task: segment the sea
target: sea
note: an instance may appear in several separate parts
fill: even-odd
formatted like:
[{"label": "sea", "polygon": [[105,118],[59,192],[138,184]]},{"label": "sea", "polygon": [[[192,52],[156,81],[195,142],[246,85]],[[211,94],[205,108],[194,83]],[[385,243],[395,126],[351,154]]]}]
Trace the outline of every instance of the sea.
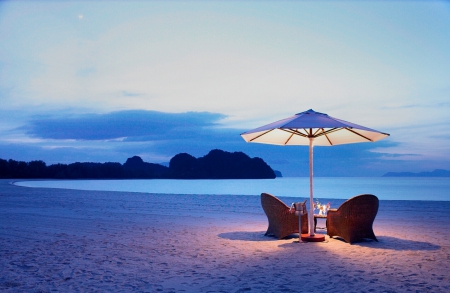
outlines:
[{"label": "sea", "polygon": [[[164,194],[192,194],[215,195],[251,195],[258,196],[263,192],[278,196],[290,198],[310,198],[310,182],[309,177],[284,177],[273,179],[192,180],[154,179],[130,180],[39,180],[14,182],[15,185],[29,187],[61,188],[65,189],[132,192]],[[401,178],[395,177],[316,177],[313,181],[313,197],[318,200],[323,199],[347,199],[360,194],[374,194],[381,200],[438,201],[450,201],[450,178],[441,177],[429,178],[406,177]]]}]

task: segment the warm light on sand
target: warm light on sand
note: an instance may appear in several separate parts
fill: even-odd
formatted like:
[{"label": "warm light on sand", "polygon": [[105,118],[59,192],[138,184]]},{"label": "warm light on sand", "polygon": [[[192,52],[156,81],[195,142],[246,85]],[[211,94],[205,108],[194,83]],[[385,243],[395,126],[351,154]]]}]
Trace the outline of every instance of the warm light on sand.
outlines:
[{"label": "warm light on sand", "polygon": [[[1,250],[6,257],[0,258],[2,273],[1,289],[22,292],[40,291],[83,292],[91,290],[116,292],[119,287],[122,291],[151,292],[286,292],[450,292],[449,278],[450,232],[450,202],[431,203],[409,202],[408,208],[402,210],[400,201],[383,201],[374,224],[374,231],[379,241],[363,241],[350,245],[341,240],[327,237],[324,243],[299,243],[297,237],[280,240],[264,236],[268,223],[258,196],[153,194],[133,192],[80,191],[63,189],[18,187],[8,184],[9,180],[0,180]],[[326,233],[322,228],[317,233]]]}]

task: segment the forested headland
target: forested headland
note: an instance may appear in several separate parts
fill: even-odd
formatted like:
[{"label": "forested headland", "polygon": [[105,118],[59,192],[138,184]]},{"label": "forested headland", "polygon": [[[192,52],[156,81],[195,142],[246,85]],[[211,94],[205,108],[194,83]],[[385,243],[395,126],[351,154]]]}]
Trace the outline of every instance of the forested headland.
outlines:
[{"label": "forested headland", "polygon": [[93,162],[79,162],[68,164],[57,164],[47,165],[44,161],[38,160],[28,162],[20,161],[0,159],[0,178],[31,179],[270,179],[276,177],[274,170],[265,162],[260,158],[257,157],[251,158],[243,152],[228,152],[216,149],[211,151],[207,155],[198,158],[186,153],[181,153],[174,156],[170,161],[168,167],[160,164],[151,163],[145,162],[138,156],[131,157],[123,164],[116,162],[97,163]]}]

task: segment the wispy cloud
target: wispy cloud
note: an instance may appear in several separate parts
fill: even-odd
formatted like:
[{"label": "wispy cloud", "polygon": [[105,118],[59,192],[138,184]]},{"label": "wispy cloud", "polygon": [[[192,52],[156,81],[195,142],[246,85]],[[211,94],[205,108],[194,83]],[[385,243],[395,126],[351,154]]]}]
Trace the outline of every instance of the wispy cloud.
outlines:
[{"label": "wispy cloud", "polygon": [[77,70],[76,72],[76,76],[81,77],[88,77],[88,76],[93,74],[97,71],[95,67],[88,67],[86,68],[82,68]]},{"label": "wispy cloud", "polygon": [[219,121],[227,116],[222,114],[203,112],[167,113],[154,111],[136,110],[114,112],[105,114],[85,114],[62,117],[57,115],[53,116],[36,117],[30,120],[26,126],[21,127],[29,136],[38,138],[53,139],[99,140],[107,140],[111,139],[124,138],[130,141],[140,141],[163,140],[177,138],[195,137],[202,133],[205,128],[211,128],[220,125]]},{"label": "wispy cloud", "polygon": [[125,97],[135,97],[142,96],[145,94],[131,92],[127,91],[122,91],[122,95]]}]

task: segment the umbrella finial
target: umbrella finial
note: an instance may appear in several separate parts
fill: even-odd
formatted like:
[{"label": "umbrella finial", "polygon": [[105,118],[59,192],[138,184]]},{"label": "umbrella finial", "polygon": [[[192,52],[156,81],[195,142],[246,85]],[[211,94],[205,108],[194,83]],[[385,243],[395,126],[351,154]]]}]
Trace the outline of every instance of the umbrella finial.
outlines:
[{"label": "umbrella finial", "polygon": [[305,114],[312,114],[319,115],[328,116],[327,114],[319,112],[314,111],[313,109],[309,109],[309,110],[299,113],[296,114],[296,116],[299,116]]},{"label": "umbrella finial", "polygon": [[313,109],[309,109],[309,110],[302,112],[296,114],[296,115],[307,114],[311,114],[316,113]]}]

